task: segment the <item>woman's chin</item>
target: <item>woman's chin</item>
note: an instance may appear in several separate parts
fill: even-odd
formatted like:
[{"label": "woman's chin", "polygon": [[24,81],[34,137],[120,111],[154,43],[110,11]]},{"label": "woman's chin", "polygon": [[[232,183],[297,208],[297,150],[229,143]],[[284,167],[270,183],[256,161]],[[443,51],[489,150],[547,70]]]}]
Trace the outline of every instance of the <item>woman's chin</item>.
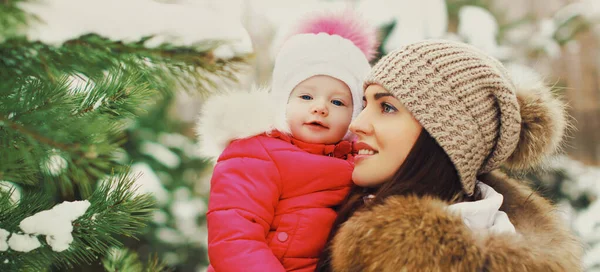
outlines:
[{"label": "woman's chin", "polygon": [[362,187],[375,187],[384,182],[382,181],[381,181],[374,176],[373,173],[366,173],[361,171],[355,167],[355,168],[352,174],[352,179],[355,185]]}]

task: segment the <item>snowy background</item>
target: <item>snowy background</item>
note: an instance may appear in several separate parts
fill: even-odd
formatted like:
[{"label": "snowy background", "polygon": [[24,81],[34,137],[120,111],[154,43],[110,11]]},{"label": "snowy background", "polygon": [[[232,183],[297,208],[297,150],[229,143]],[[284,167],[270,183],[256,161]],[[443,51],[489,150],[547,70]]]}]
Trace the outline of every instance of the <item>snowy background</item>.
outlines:
[{"label": "snowy background", "polygon": [[[535,176],[542,185],[559,190],[550,192],[550,197],[557,202],[566,220],[588,245],[585,261],[586,271],[600,271],[600,167],[600,145],[594,143],[600,140],[600,124],[586,121],[600,119],[600,55],[594,52],[600,51],[600,0],[567,1],[553,0],[508,0],[486,1],[400,0],[324,1],[311,0],[295,1],[271,0],[130,0],[126,1],[52,0],[22,4],[24,9],[38,16],[42,21],[27,30],[27,38],[58,45],[66,40],[91,32],[116,40],[134,41],[151,34],[156,36],[145,43],[147,47],[156,46],[165,41],[186,46],[194,46],[205,39],[224,39],[232,42],[215,50],[216,57],[226,58],[251,52],[255,55],[250,68],[240,76],[240,86],[269,82],[274,56],[291,23],[310,11],[356,8],[373,24],[379,27],[393,26],[382,46],[383,51],[387,52],[410,42],[428,38],[444,38],[469,42],[505,62],[537,73],[561,89],[578,121],[575,125],[579,132],[572,135],[566,155],[552,161],[546,174]],[[197,184],[191,189],[181,187],[176,190],[167,190],[165,184],[173,181],[141,161],[132,167],[132,171],[144,174],[138,181],[143,191],[154,193],[162,209],[155,213],[156,238],[173,245],[192,243],[206,247],[206,226],[204,220],[210,170],[195,178]],[[197,159],[196,143],[181,134],[162,134],[157,140],[143,143],[141,152],[169,169],[181,167],[180,152]],[[192,126],[202,102],[201,96],[182,91],[168,114]],[[173,252],[160,257],[171,265],[185,262],[179,253]],[[175,227],[166,227],[169,217],[176,221]],[[60,162],[52,162],[56,167],[60,172]],[[11,185],[0,183],[0,189]],[[200,271],[206,266],[200,265],[195,268]]]},{"label": "snowy background", "polygon": [[[275,52],[291,22],[310,11],[329,9],[342,9],[348,6],[356,7],[373,25],[382,26],[395,22],[395,26],[381,47],[385,53],[403,45],[425,38],[441,38],[459,40],[473,44],[509,65],[528,73],[535,73],[565,90],[562,94],[572,107],[572,113],[579,122],[574,123],[580,133],[572,135],[567,150],[569,154],[551,161],[546,173],[535,176],[538,183],[559,206],[565,220],[586,243],[587,251],[584,263],[587,271],[600,271],[600,171],[599,164],[600,148],[592,142],[600,141],[599,127],[588,121],[600,118],[600,84],[597,80],[600,76],[600,54],[589,55],[581,54],[582,50],[600,50],[600,0],[568,1],[499,1],[385,0],[343,1],[266,1],[246,1],[244,23],[252,38],[257,56],[254,73],[249,81],[268,82]],[[577,25],[583,23],[588,27],[584,34],[576,33]],[[592,155],[581,153],[580,149],[590,149],[596,152]],[[581,77],[583,73],[591,74],[589,79]],[[591,80],[592,84],[584,85],[585,80]],[[585,126],[593,126],[589,130],[581,129]],[[592,101],[587,104],[580,100]],[[577,58],[585,60],[577,63]],[[593,44],[590,49],[590,38]]]}]

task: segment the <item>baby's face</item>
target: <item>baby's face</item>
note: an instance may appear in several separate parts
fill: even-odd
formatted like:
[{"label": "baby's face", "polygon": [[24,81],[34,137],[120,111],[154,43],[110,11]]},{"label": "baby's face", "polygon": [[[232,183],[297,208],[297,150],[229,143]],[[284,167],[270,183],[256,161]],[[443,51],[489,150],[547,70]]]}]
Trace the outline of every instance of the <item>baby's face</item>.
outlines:
[{"label": "baby's face", "polygon": [[286,115],[293,136],[302,141],[311,143],[332,144],[340,142],[348,130],[348,127],[351,121],[353,109],[353,102],[349,87],[341,81],[330,76],[318,75],[307,79],[300,83],[293,89],[287,104]]}]

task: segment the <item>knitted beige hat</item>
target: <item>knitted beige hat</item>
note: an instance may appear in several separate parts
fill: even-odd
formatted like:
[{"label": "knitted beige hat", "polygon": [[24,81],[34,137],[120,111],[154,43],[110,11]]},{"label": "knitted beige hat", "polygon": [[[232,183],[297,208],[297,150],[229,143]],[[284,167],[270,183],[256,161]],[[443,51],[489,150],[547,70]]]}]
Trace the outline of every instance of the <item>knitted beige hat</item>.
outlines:
[{"label": "knitted beige hat", "polygon": [[[521,131],[522,123],[520,108],[521,99],[517,98],[515,87],[508,73],[501,63],[470,45],[456,42],[437,40],[427,40],[403,47],[388,54],[375,65],[365,82],[365,88],[371,84],[379,84],[399,99],[445,151],[455,166],[460,177],[465,193],[471,195],[474,191],[477,175],[488,172],[497,168],[511,157],[513,165],[529,166],[529,162],[536,162],[540,156],[556,149],[564,130],[564,117],[560,108],[556,117],[560,124],[556,125],[550,140],[536,134],[527,139],[530,130]],[[530,152],[532,141],[535,147],[544,150]],[[539,141],[552,141],[552,146],[548,147]],[[512,158],[513,153],[518,153],[519,158]],[[515,152],[518,144],[521,152]]]}]

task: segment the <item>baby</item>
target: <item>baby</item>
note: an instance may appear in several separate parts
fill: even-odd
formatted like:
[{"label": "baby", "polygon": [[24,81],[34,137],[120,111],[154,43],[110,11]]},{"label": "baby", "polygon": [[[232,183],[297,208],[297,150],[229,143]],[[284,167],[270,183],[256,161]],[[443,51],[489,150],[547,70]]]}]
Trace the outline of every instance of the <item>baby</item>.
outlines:
[{"label": "baby", "polygon": [[353,167],[351,136],[348,131],[349,122],[362,110],[362,83],[370,68],[369,61],[375,49],[375,30],[362,24],[355,14],[347,11],[339,14],[328,14],[310,18],[301,24],[298,32],[287,39],[280,49],[275,62],[271,92],[259,91],[214,97],[205,104],[199,124],[199,132],[204,147],[219,152],[218,147],[226,147],[218,158],[211,181],[211,189],[207,216],[210,271],[314,271],[318,258],[326,242],[332,225],[337,215],[334,208],[341,203],[349,191]]}]

